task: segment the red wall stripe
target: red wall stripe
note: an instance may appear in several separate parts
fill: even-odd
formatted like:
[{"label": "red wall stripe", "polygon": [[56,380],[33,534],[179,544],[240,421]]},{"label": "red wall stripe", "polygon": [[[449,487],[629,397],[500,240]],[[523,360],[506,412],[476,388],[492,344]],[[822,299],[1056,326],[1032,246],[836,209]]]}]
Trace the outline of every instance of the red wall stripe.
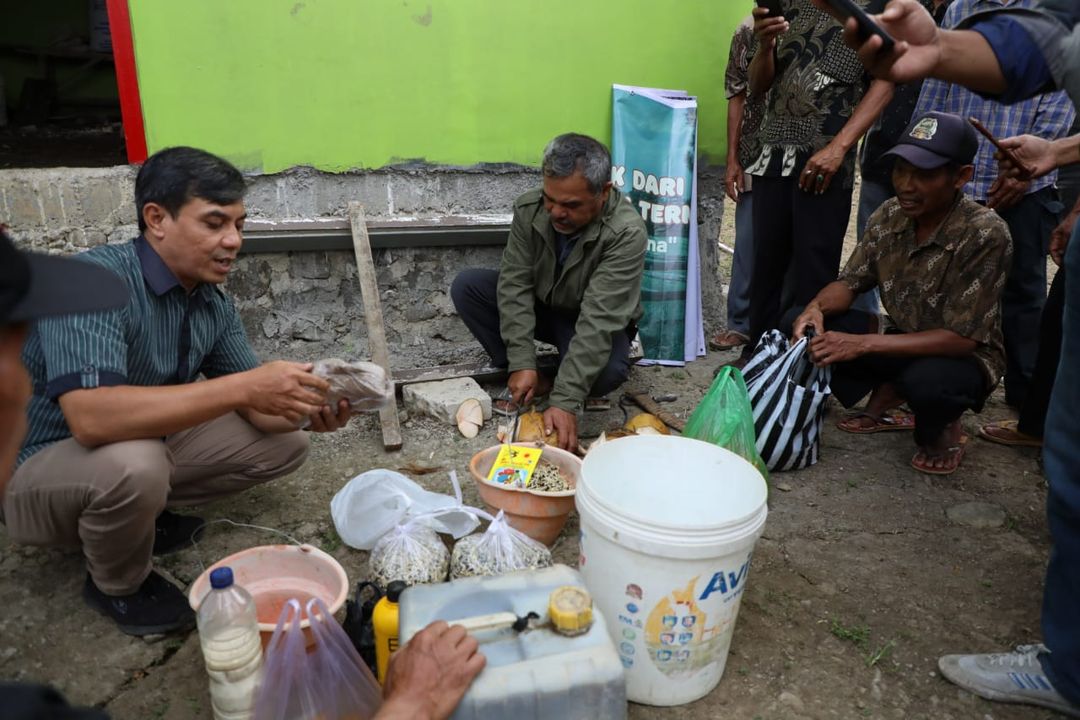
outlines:
[{"label": "red wall stripe", "polygon": [[131,29],[128,0],[106,0],[109,19],[111,40],[114,58],[128,161],[133,164],[143,162],[147,156],[147,148]]}]

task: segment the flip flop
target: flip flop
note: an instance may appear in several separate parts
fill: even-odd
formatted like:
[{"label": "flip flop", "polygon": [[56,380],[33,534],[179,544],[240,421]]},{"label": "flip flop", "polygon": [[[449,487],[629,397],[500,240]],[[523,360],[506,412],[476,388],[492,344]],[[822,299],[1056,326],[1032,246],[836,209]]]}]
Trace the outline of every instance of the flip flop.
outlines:
[{"label": "flip flop", "polygon": [[940,468],[935,468],[925,467],[915,461],[920,454],[926,457],[922,450],[917,451],[910,461],[910,466],[922,473],[930,475],[944,476],[953,474],[959,467],[965,454],[967,442],[969,438],[966,434],[961,436],[958,444],[947,449],[948,457],[950,462],[946,467]]},{"label": "flip flop", "polygon": [[1042,448],[1042,439],[1018,431],[1018,420],[1003,420],[982,425],[978,431],[979,436],[988,441],[1005,446]]},{"label": "flip flop", "polygon": [[708,342],[709,349],[719,351],[728,350],[745,345],[749,342],[749,338],[746,334],[733,330],[727,330],[714,335]]},{"label": "flip flop", "polygon": [[[915,416],[909,412],[893,409],[880,416],[875,416],[865,412],[857,412],[846,416],[836,423],[836,427],[842,431],[854,434],[871,434],[879,432],[896,431],[907,431],[915,429]],[[852,425],[850,421],[867,418],[873,421],[873,425]]]}]

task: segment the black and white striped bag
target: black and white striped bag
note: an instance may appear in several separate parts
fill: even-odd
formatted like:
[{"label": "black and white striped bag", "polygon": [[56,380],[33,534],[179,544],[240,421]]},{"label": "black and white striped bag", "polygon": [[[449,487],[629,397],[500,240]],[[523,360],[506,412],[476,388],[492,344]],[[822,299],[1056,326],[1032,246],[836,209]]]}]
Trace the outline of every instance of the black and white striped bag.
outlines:
[{"label": "black and white striped bag", "polygon": [[831,367],[818,368],[811,362],[807,350],[809,339],[805,337],[789,347],[787,337],[773,329],[762,336],[743,372],[753,411],[758,450],[769,470],[788,470],[805,468],[817,463],[822,423],[830,391]]}]

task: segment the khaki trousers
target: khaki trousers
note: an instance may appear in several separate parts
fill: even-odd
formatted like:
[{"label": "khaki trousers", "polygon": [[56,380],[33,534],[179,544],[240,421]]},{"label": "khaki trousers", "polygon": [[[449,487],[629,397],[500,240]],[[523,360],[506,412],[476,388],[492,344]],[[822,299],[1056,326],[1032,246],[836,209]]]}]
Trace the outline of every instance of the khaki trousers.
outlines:
[{"label": "khaki trousers", "polygon": [[309,447],[307,433],[265,434],[232,411],[216,419],[159,440],[149,439],[119,442],[88,449],[72,438],[55,443],[33,455],[17,469],[9,484],[3,502],[3,517],[11,541],[22,544],[82,548],[90,575],[99,589],[110,596],[134,593],[151,571],[156,518],[165,508],[199,504],[240,491],[295,471],[306,459]]}]

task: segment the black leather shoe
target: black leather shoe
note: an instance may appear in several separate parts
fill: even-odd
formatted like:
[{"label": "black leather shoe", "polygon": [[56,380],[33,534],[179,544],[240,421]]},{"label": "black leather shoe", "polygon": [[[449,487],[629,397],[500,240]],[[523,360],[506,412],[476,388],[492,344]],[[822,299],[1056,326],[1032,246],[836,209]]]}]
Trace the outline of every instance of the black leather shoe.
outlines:
[{"label": "black leather shoe", "polygon": [[89,606],[113,620],[122,632],[135,636],[170,633],[190,629],[195,625],[196,617],[182,591],[155,571],[152,571],[137,591],[129,595],[117,596],[107,595],[98,589],[88,574],[84,585],[83,596]]},{"label": "black leather shoe", "polygon": [[171,553],[188,546],[193,540],[198,540],[202,533],[202,527],[205,523],[204,518],[179,514],[166,510],[157,517],[155,524],[155,537],[152,551],[154,555],[163,555]]}]

